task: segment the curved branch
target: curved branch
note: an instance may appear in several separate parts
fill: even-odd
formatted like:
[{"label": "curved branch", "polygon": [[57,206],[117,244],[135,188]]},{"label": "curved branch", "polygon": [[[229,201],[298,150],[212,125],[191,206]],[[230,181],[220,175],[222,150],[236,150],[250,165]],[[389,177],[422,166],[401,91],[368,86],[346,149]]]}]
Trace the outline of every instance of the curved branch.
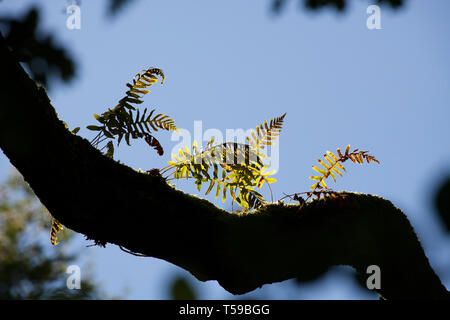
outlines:
[{"label": "curved branch", "polygon": [[100,244],[113,243],[133,252],[164,259],[189,271],[200,280],[217,280],[229,293],[240,294],[251,291],[265,284],[287,280],[310,270],[322,270],[334,265],[350,265],[364,276],[368,265],[379,265],[382,273],[382,284],[379,293],[385,298],[449,298],[448,293],[430,266],[423,250],[406,216],[388,201],[375,196],[360,194],[346,194],[346,198],[315,201],[298,210],[298,206],[279,204],[266,206],[252,214],[240,216],[223,211],[209,202],[173,189],[160,177],[140,173],[104,156],[84,139],[69,132],[58,118],[44,90],[36,85],[13,58],[0,37],[0,147],[54,217],[67,227],[81,233]]}]

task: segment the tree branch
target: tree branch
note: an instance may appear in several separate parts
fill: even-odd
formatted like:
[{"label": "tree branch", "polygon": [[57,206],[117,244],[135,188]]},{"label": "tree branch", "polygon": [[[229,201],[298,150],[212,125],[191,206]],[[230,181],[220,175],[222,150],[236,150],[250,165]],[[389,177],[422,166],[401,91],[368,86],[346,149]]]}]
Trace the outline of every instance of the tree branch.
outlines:
[{"label": "tree branch", "polygon": [[166,260],[189,271],[201,281],[216,280],[228,291],[235,294],[246,293],[265,284],[286,280],[314,270],[323,270],[334,265],[349,265],[366,278],[366,267],[375,264],[381,268],[381,289],[376,291],[385,298],[449,298],[449,294],[432,269],[418,240],[406,216],[388,201],[372,195],[346,193],[346,198],[315,201],[298,210],[298,206],[279,204],[265,206],[252,214],[242,215],[231,214],[206,201],[173,189],[160,177],[140,173],[104,156],[84,139],[69,132],[58,118],[43,88],[37,86],[14,59],[0,35],[0,147],[54,217],[67,227],[83,234],[101,244],[112,243],[134,252]]}]

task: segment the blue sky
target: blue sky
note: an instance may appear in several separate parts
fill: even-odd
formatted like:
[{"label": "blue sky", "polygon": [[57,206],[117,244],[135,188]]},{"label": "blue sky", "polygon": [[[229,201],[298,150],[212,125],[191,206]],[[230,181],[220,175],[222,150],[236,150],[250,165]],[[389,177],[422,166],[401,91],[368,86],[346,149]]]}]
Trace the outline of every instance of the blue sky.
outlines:
[{"label": "blue sky", "polygon": [[[161,67],[167,76],[163,87],[155,86],[143,104],[172,116],[179,127],[193,131],[194,120],[201,120],[204,129],[253,128],[264,120],[287,113],[280,141],[280,165],[273,188],[276,200],[287,194],[309,189],[309,176],[313,174],[311,167],[326,150],[342,149],[348,144],[371,152],[381,161],[381,165],[358,167],[349,165],[345,176],[329,186],[335,189],[377,194],[390,200],[407,214],[419,236],[432,265],[446,286],[450,288],[450,240],[436,219],[431,200],[437,184],[450,172],[449,121],[450,82],[449,1],[443,0],[431,2],[412,0],[399,12],[381,8],[381,30],[368,30],[366,25],[368,1],[351,1],[348,11],[341,15],[331,11],[312,13],[299,10],[296,1],[291,2],[281,16],[270,15],[270,1],[138,1],[124,10],[113,20],[105,16],[106,1],[81,1],[81,30],[66,29],[65,1],[4,1],[0,3],[1,12],[21,12],[33,2],[43,9],[44,29],[54,32],[59,40],[72,51],[79,64],[78,77],[69,85],[57,85],[48,93],[59,115],[71,128],[81,126],[80,136],[92,138],[85,125],[95,124],[93,113],[101,113],[120,99],[134,74],[149,66]],[[158,259],[134,257],[110,246],[105,249],[90,247],[84,250],[93,263],[90,270],[110,294],[118,295],[127,290],[127,299],[167,299],[166,281],[175,274],[187,274],[183,270]],[[299,288],[288,283],[264,286],[247,297],[307,299],[343,299],[378,298],[369,292],[358,289],[345,268],[333,270],[318,282]],[[159,158],[143,143],[134,143],[132,148],[121,146],[116,152],[117,158],[135,168],[164,167],[170,155]],[[201,283],[191,277],[202,298],[220,299],[232,297],[213,281]],[[0,153],[0,179],[5,179],[10,167],[8,159]],[[158,136],[168,151],[176,144],[166,132]],[[195,187],[188,184],[179,184],[184,191],[197,194]],[[79,236],[80,246],[91,244]]]}]

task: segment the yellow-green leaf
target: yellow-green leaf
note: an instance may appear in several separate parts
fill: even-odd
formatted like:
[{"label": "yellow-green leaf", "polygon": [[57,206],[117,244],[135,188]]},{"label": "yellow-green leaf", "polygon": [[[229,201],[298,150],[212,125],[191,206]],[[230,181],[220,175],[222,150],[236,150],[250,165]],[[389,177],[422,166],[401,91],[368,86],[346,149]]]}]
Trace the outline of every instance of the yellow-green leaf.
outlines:
[{"label": "yellow-green leaf", "polygon": [[220,181],[218,181],[216,191],[215,198],[219,198],[218,197],[220,193],[221,187],[222,182]]},{"label": "yellow-green leaf", "polygon": [[81,127],[77,127],[71,131],[73,132],[71,133],[75,134],[79,132],[80,128]]},{"label": "yellow-green leaf", "polygon": [[100,131],[104,128],[100,126],[90,125],[86,127],[88,128],[87,129],[94,131]]},{"label": "yellow-green leaf", "polygon": [[228,187],[229,187],[228,185],[224,183],[223,189],[223,193],[222,202],[225,203],[226,199],[227,186]]},{"label": "yellow-green leaf", "polygon": [[322,174],[322,175],[326,175],[327,173],[328,172],[324,170],[319,168],[316,166],[312,166],[313,169],[318,172]]},{"label": "yellow-green leaf", "polygon": [[342,173],[335,167],[333,167],[332,170],[334,171],[341,176],[342,176]]},{"label": "yellow-green leaf", "polygon": [[317,188],[320,182],[318,182],[314,184],[309,188],[313,190]]},{"label": "yellow-green leaf", "polygon": [[325,163],[325,162],[320,159],[318,159],[318,162],[322,165],[328,170],[330,169],[330,166]]},{"label": "yellow-green leaf", "polygon": [[206,195],[210,193],[210,192],[214,186],[215,184],[215,180],[211,180],[211,182],[205,194],[206,194]]}]

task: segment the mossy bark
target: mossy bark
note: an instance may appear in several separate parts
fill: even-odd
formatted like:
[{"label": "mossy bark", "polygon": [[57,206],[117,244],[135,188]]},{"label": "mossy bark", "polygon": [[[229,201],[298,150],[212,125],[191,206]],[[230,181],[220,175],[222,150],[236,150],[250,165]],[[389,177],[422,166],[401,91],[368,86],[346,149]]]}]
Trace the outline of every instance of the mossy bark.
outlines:
[{"label": "mossy bark", "polygon": [[54,217],[68,228],[83,234],[101,244],[112,243],[136,252],[166,260],[189,271],[200,280],[217,280],[229,293],[240,294],[251,291],[265,284],[282,281],[336,265],[350,265],[364,277],[369,264],[381,267],[381,289],[377,290],[380,295],[389,299],[422,298],[449,298],[448,292],[430,266],[418,239],[405,215],[387,200],[371,195],[347,193],[345,198],[315,201],[302,208],[280,204],[266,206],[251,214],[239,215],[229,213],[206,201],[173,189],[160,177],[140,173],[103,155],[86,140],[68,131],[59,119],[44,90],[36,85],[13,58],[0,36],[0,147]]}]

